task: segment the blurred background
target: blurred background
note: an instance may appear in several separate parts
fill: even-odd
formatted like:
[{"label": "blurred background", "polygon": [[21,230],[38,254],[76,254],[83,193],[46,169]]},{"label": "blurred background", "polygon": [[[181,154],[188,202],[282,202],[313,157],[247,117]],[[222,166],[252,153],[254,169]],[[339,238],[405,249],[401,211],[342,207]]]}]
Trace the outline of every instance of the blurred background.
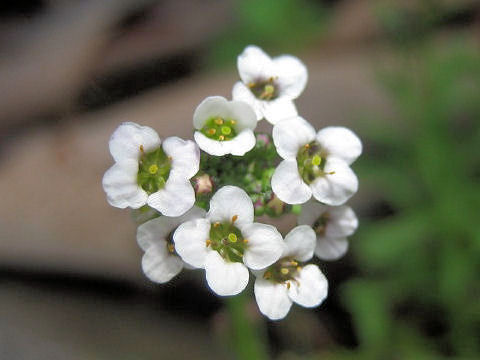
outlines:
[{"label": "blurred background", "polygon": [[196,106],[208,95],[231,96],[231,88],[238,77],[235,58],[247,44],[258,44],[273,56],[289,52],[301,58],[310,70],[307,88],[296,102],[300,114],[319,128],[330,125],[347,125],[363,139],[364,155],[352,166],[360,178],[360,190],[350,203],[360,218],[360,229],[351,238],[349,254],[337,262],[318,262],[330,282],[330,295],[324,304],[313,310],[294,307],[284,322],[267,322],[257,311],[252,292],[244,316],[256,323],[271,359],[480,359],[480,106],[480,2],[476,0],[216,0],[29,0],[0,4],[0,360],[57,359],[235,359],[231,347],[231,321],[222,300],[207,289],[203,272],[185,272],[166,285],[151,284],[140,271],[141,252],[135,242],[136,226],[127,211],[108,206],[100,183],[104,172],[113,164],[107,148],[110,134],[124,120],[154,127],[162,137],[173,135],[192,139],[191,117]]}]

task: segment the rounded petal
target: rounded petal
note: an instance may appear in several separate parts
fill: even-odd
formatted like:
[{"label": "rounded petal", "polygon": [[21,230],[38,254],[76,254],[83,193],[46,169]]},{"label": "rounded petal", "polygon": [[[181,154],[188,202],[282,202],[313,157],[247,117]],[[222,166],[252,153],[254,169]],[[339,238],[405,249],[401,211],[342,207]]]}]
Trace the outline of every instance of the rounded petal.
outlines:
[{"label": "rounded petal", "polygon": [[297,260],[304,262],[310,260],[313,256],[316,244],[316,235],[314,231],[310,226],[306,225],[301,225],[294,228],[287,234],[285,238],[286,250],[282,256],[283,257],[291,256]]},{"label": "rounded petal", "polygon": [[174,231],[173,239],[176,251],[185,262],[196,268],[204,268],[205,264],[205,260],[208,250],[206,246],[206,241],[209,237],[210,227],[210,222],[205,219],[195,219],[183,223]]},{"label": "rounded petal", "polygon": [[185,174],[186,178],[190,179],[192,177],[199,171],[200,152],[196,143],[190,140],[184,140],[176,136],[170,137],[164,140],[162,147],[166,154],[172,158],[172,171]]},{"label": "rounded petal", "polygon": [[231,140],[225,141],[218,141],[209,138],[197,130],[194,134],[195,140],[200,148],[201,149],[211,155],[220,156],[230,154],[238,156],[242,156],[254,147],[256,142],[253,131],[249,129],[243,129],[236,137]]},{"label": "rounded petal", "polygon": [[323,260],[336,260],[342,257],[347,252],[349,244],[347,238],[343,237],[344,238],[320,237],[317,242],[315,250],[315,255],[319,258]]},{"label": "rounded petal", "polygon": [[304,203],[310,199],[312,195],[312,191],[308,185],[303,181],[299,174],[296,160],[284,160],[276,168],[271,180],[272,189],[279,199],[288,204],[300,204]]},{"label": "rounded petal", "polygon": [[327,127],[319,131],[316,137],[317,141],[320,143],[322,148],[326,150],[329,156],[338,158],[344,161],[349,165],[355,161],[362,152],[362,144],[359,138],[350,129],[343,127],[333,127]]},{"label": "rounded petal", "polygon": [[308,74],[306,66],[296,57],[289,55],[284,55],[274,58],[273,61],[276,72],[278,76],[277,83],[280,89],[280,96],[289,98],[290,99],[295,99],[302,93],[306,85],[308,78]]},{"label": "rounded petal", "polygon": [[260,106],[259,102],[249,88],[248,88],[243,82],[239,81],[234,84],[232,91],[232,96],[233,100],[242,101],[250,105],[255,113],[257,121],[262,119],[263,117],[262,107]]},{"label": "rounded petal", "polygon": [[254,210],[252,201],[245,191],[240,188],[235,186],[228,185],[219,189],[213,196],[210,201],[210,208],[207,214],[207,217],[210,222],[230,222],[235,215],[236,217],[235,225],[240,226],[252,223],[254,218]]},{"label": "rounded petal", "polygon": [[137,160],[127,160],[115,164],[104,174],[102,182],[103,188],[106,193],[109,204],[115,207],[122,208],[130,207],[136,209],[146,204],[148,194],[139,186],[137,182],[138,164]]},{"label": "rounded petal", "polygon": [[312,125],[302,118],[298,116],[290,119],[283,120],[274,126],[272,132],[273,140],[279,155],[284,159],[296,159],[299,149],[303,146],[313,141],[316,135],[315,130]]},{"label": "rounded petal", "polygon": [[194,206],[182,216],[176,217],[161,216],[146,222],[137,228],[137,241],[140,247],[145,251],[149,249],[152,246],[165,243],[165,239],[182,223],[192,219],[203,218],[206,212],[201,208]]},{"label": "rounded petal", "polygon": [[268,122],[274,125],[283,120],[289,119],[297,116],[298,114],[296,107],[292,100],[284,98],[279,98],[274,100],[268,101],[262,101],[263,105],[263,115]]},{"label": "rounded petal", "polygon": [[255,280],[254,291],[257,304],[261,313],[266,316],[271,320],[279,320],[284,318],[288,313],[291,307],[292,303],[288,295],[287,289],[285,283],[275,283],[264,279],[259,277]]},{"label": "rounded petal", "polygon": [[344,206],[329,207],[328,210],[329,216],[329,220],[326,229],[325,235],[328,237],[344,237],[352,235],[356,230],[358,226],[358,220],[353,210],[349,206],[343,205]]},{"label": "rounded petal", "polygon": [[140,146],[142,146],[144,151],[147,152],[151,151],[159,147],[161,143],[160,137],[158,135],[152,128],[145,126],[141,126],[132,122],[125,122],[118,127],[111,136],[109,143],[110,152],[115,161],[118,162],[129,159],[132,160],[138,160],[140,153]]},{"label": "rounded petal", "polygon": [[158,211],[167,216],[179,216],[191,209],[195,202],[195,193],[190,181],[186,178],[184,174],[179,174],[172,170],[170,173],[164,188],[150,195],[147,200],[147,204]]},{"label": "rounded petal", "polygon": [[358,180],[355,174],[345,162],[339,159],[332,159],[328,158],[324,169],[327,175],[318,178],[310,185],[314,197],[319,201],[328,205],[336,206],[344,204],[347,200],[357,192],[358,188]]},{"label": "rounded petal", "polygon": [[328,291],[328,283],[326,278],[316,265],[310,264],[302,268],[295,280],[290,282],[291,286],[288,290],[288,294],[291,300],[300,305],[306,307],[313,307],[317,306],[327,297]]},{"label": "rounded petal", "polygon": [[263,50],[256,46],[251,45],[246,47],[242,53],[237,57],[237,65],[240,78],[246,84],[257,81],[260,79],[267,79],[274,75],[274,69],[272,60]]},{"label": "rounded petal", "polygon": [[206,277],[209,287],[217,294],[223,296],[231,296],[239,294],[240,292],[244,290],[248,283],[249,277],[249,273],[244,264],[237,262],[226,262],[217,251],[209,251],[206,257],[205,264]]},{"label": "rounded petal", "polygon": [[228,113],[227,109],[227,105],[228,101],[224,97],[218,96],[211,96],[203,100],[197,107],[194,113],[193,118],[193,124],[196,129],[201,129],[209,118],[215,116],[227,117]]},{"label": "rounded petal", "polygon": [[302,204],[302,209],[300,214],[298,217],[298,224],[305,224],[311,226],[317,221],[319,217],[327,211],[330,207],[324,205],[313,199],[303,205]]},{"label": "rounded petal", "polygon": [[281,235],[275,227],[271,225],[256,223],[241,226],[241,231],[244,238],[248,240],[248,245],[244,253],[243,260],[245,265],[249,268],[256,270],[266,268],[278,260],[284,251],[284,244]]},{"label": "rounded petal", "polygon": [[159,283],[164,283],[169,281],[181,271],[183,267],[183,261],[177,256],[168,253],[165,241],[165,244],[161,244],[150,247],[142,258],[142,268],[144,273],[151,281]]},{"label": "rounded petal", "polygon": [[244,101],[229,101],[228,104],[228,111],[227,118],[231,118],[237,122],[235,128],[237,132],[246,129],[254,130],[257,126],[257,122],[256,115],[251,105]]}]

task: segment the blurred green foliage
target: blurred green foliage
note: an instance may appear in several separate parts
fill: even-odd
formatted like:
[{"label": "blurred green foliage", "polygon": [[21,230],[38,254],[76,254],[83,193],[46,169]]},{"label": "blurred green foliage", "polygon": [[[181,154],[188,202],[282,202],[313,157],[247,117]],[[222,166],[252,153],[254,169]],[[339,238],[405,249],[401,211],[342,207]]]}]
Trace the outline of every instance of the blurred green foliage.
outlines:
[{"label": "blurred green foliage", "polygon": [[364,129],[367,150],[356,168],[363,184],[376,192],[393,211],[380,220],[363,221],[352,247],[361,275],[345,284],[342,292],[344,303],[352,315],[359,346],[354,352],[343,352],[331,357],[338,359],[435,359],[446,357],[477,360],[480,356],[480,237],[480,108],[480,51],[466,41],[455,41],[439,46],[427,44],[403,54],[396,70],[382,74],[382,79],[396,106],[398,118],[393,121],[378,121]]},{"label": "blurred green foliage", "polygon": [[290,52],[303,48],[314,39],[321,35],[326,27],[327,10],[317,2],[306,0],[234,0],[234,12],[235,16],[231,24],[221,36],[214,42],[210,52],[210,58],[208,63],[216,67],[225,64],[231,64],[248,44],[255,44],[267,50],[272,49],[279,49],[283,52]]}]

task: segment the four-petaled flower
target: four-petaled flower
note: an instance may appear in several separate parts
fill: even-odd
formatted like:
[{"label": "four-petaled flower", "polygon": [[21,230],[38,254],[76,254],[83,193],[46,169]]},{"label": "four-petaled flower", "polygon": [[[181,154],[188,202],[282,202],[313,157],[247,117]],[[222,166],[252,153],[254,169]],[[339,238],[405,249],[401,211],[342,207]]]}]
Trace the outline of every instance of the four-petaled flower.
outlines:
[{"label": "four-petaled flower", "polygon": [[298,224],[305,224],[311,226],[315,232],[317,237],[317,241],[315,251],[315,255],[323,260],[335,260],[343,256],[348,250],[348,242],[347,237],[353,234],[358,226],[358,220],[353,210],[348,206],[344,205],[335,207],[323,205],[315,201],[310,201],[302,206],[302,211],[298,219]]},{"label": "four-petaled flower", "polygon": [[274,124],[281,120],[297,115],[297,111],[293,101],[301,94],[305,87],[308,79],[308,74],[305,65],[296,57],[289,55],[284,55],[271,59],[263,50],[256,46],[249,46],[238,56],[237,63],[238,69],[241,80],[234,85],[232,92],[232,96],[234,100],[241,100],[246,102],[252,106],[256,114],[257,120],[264,118],[271,123]]},{"label": "four-petaled flower", "polygon": [[180,216],[192,207],[195,201],[195,193],[189,179],[197,173],[199,168],[200,153],[196,144],[190,140],[183,140],[177,137],[169,137],[162,142],[157,133],[149,127],[139,125],[130,121],[119,126],[112,135],[109,144],[110,152],[116,163],[103,176],[103,187],[107,195],[108,202],[113,206],[121,208],[129,207],[134,209],[138,209],[146,204],[167,216]]},{"label": "four-petaled flower", "polygon": [[229,101],[222,97],[218,96],[213,96],[205,99],[199,104],[194,113],[193,118],[193,124],[196,130],[194,134],[195,141],[202,150],[211,155],[218,156],[229,154],[241,156],[250,150],[255,146],[256,140],[253,131],[257,125],[255,114],[252,109],[247,103],[240,101]]},{"label": "four-petaled flower", "polygon": [[313,256],[316,240],[315,232],[308,225],[300,225],[290,231],[285,238],[285,250],[278,261],[266,269],[257,272],[254,287],[255,298],[261,313],[273,320],[280,320],[287,315],[293,302],[305,307],[316,307],[326,298],[328,291],[328,281],[316,265],[311,264],[303,265]]},{"label": "four-petaled flower", "polygon": [[210,208],[205,218],[188,221],[178,227],[173,236],[176,251],[185,262],[196,268],[205,268],[207,283],[214,292],[223,296],[235,295],[239,293],[246,287],[249,277],[248,269],[259,270],[269,266],[278,260],[284,249],[282,237],[275,227],[266,224],[254,223],[254,211],[252,201],[245,191],[235,186],[224,186],[215,193],[210,202]]},{"label": "four-petaled flower", "polygon": [[280,122],[274,126],[272,135],[278,154],[284,159],[275,170],[271,180],[272,190],[281,200],[289,204],[303,204],[313,196],[317,200],[328,205],[340,205],[346,202],[358,189],[358,179],[349,166],[362,153],[362,145],[358,137],[349,129],[342,127],[327,127],[316,133],[314,128],[304,119],[299,116]]},{"label": "four-petaled flower", "polygon": [[159,283],[164,283],[169,281],[183,269],[184,263],[176,253],[173,241],[173,234],[177,227],[183,222],[197,218],[204,217],[205,211],[195,206],[181,216],[177,217],[173,217],[161,216],[146,222],[137,228],[137,241],[139,245],[145,252],[142,259],[142,268],[144,273],[151,281]]}]

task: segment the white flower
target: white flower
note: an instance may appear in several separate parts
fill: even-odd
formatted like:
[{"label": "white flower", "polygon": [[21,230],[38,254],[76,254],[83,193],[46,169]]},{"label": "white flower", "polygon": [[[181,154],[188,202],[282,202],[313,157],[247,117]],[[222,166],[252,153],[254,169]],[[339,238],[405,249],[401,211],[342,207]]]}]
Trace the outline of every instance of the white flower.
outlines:
[{"label": "white flower", "polygon": [[274,124],[281,120],[297,115],[297,111],[293,101],[301,94],[305,87],[308,79],[308,74],[305,65],[297,58],[290,55],[284,55],[271,59],[263,50],[256,46],[249,46],[238,56],[237,63],[238,70],[241,80],[234,85],[232,92],[232,96],[234,100],[241,100],[246,102],[252,106],[256,114],[257,120],[264,118],[271,123]]},{"label": "white flower", "polygon": [[316,234],[317,238],[315,253],[321,260],[335,260],[343,256],[348,251],[348,242],[347,237],[353,234],[358,226],[358,220],[353,210],[349,207],[345,205],[335,207],[323,205],[315,201],[310,201],[302,206],[302,211],[298,218],[298,223],[308,225],[312,227]]},{"label": "white flower", "polygon": [[144,273],[151,281],[159,283],[164,283],[169,281],[183,269],[184,264],[180,257],[176,254],[172,238],[174,230],[182,223],[192,219],[204,217],[205,213],[204,210],[194,206],[190,210],[180,217],[172,217],[162,216],[148,221],[137,228],[137,241],[139,245],[145,252],[142,261],[142,268]]},{"label": "white flower", "polygon": [[271,183],[273,192],[283,201],[289,204],[302,204],[309,200],[312,196],[320,202],[330,205],[340,205],[346,202],[358,189],[358,179],[349,166],[362,152],[362,145],[358,137],[349,129],[342,127],[327,127],[316,133],[314,128],[305,120],[299,116],[280,122],[274,126],[272,135],[278,154],[284,159],[277,167],[272,177]]},{"label": "white flower", "polygon": [[195,194],[189,180],[199,171],[200,152],[196,144],[190,140],[183,140],[177,137],[169,137],[162,143],[157,133],[149,127],[139,125],[130,121],[119,126],[112,135],[109,144],[110,152],[116,163],[103,176],[103,188],[106,193],[108,202],[113,206],[121,208],[129,207],[134,209],[138,209],[146,204],[167,216],[177,216],[181,215],[191,208],[195,201]]},{"label": "white flower", "polygon": [[194,113],[193,120],[193,124],[196,130],[194,136],[196,142],[201,149],[211,155],[220,156],[228,154],[242,156],[254,147],[256,142],[253,131],[257,124],[255,114],[252,109],[247,103],[240,101],[228,101],[224,98],[219,96],[212,96],[205,99],[199,104]]},{"label": "white flower", "polygon": [[209,286],[216,294],[224,296],[235,295],[239,293],[246,287],[249,277],[248,268],[258,270],[269,266],[278,260],[284,249],[284,245],[280,233],[272,226],[253,222],[254,218],[254,213],[252,201],[245,191],[235,186],[224,186],[215,193],[210,202],[210,209],[205,218],[188,221],[180,225],[175,232],[173,238],[177,252],[185,262],[196,268],[204,268],[206,272],[206,278]]},{"label": "white flower", "polygon": [[321,304],[328,294],[328,281],[316,265],[310,264],[303,266],[302,263],[312,259],[316,240],[314,231],[308,225],[300,225],[290,231],[285,238],[286,248],[280,260],[265,270],[256,273],[257,278],[254,287],[255,296],[260,312],[272,320],[280,320],[287,315],[293,302],[305,307],[315,307]]}]

